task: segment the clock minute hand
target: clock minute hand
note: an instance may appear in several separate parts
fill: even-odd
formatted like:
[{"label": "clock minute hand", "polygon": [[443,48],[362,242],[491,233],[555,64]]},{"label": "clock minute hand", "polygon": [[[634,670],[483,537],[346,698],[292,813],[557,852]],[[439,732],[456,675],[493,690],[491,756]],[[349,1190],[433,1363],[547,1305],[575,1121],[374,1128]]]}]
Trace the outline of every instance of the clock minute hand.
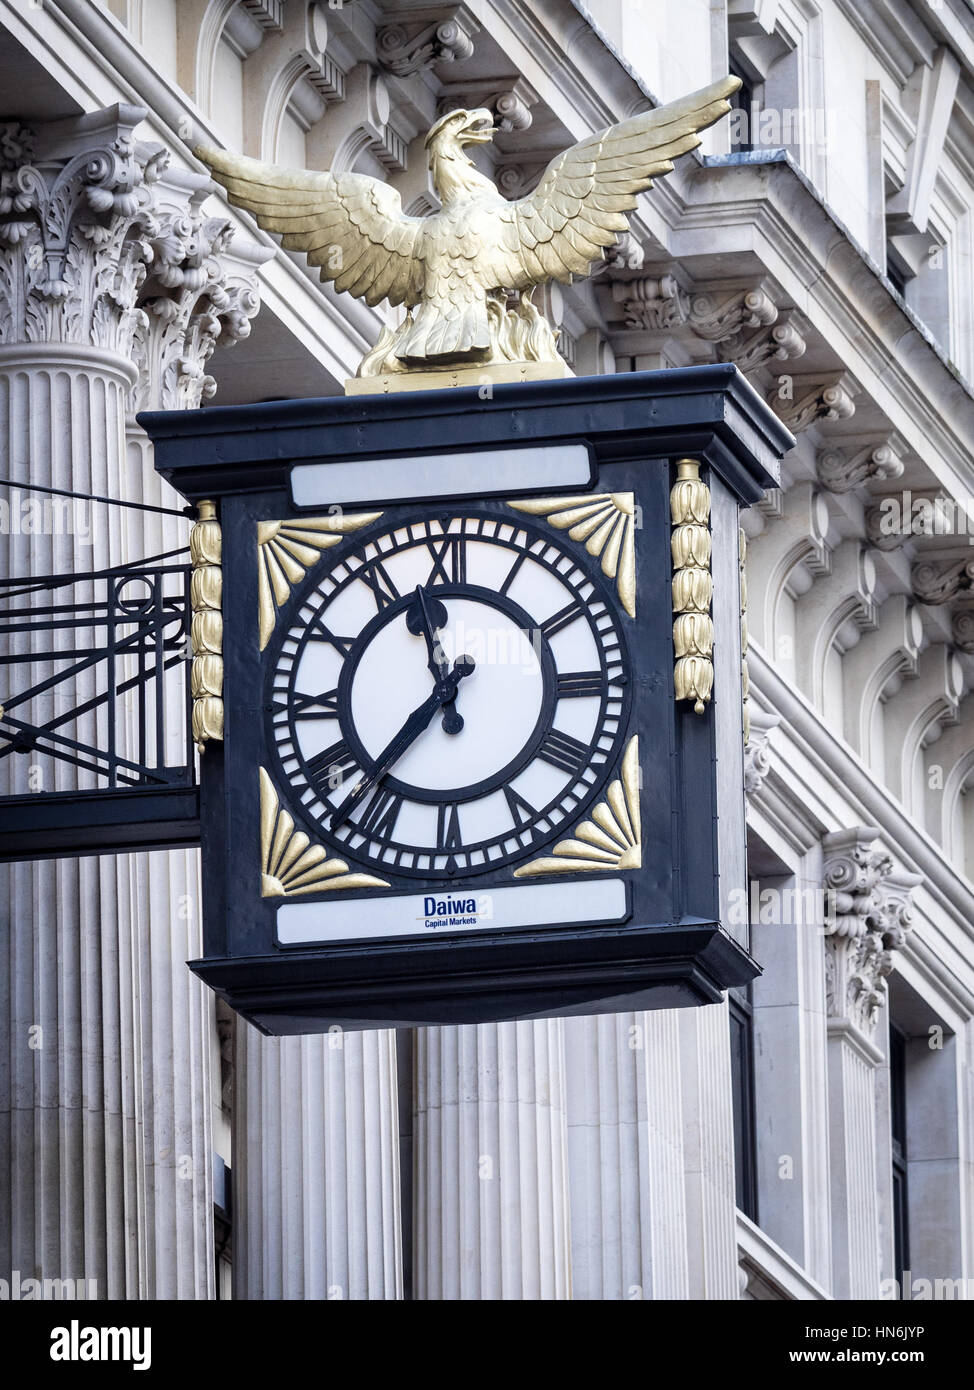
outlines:
[{"label": "clock minute hand", "polygon": [[473,670],[473,663],[465,658],[458,658],[452,671],[439,681],[430,696],[409,715],[401,728],[377,758],[371,771],[358,780],[348,797],[332,812],[329,822],[331,830],[337,829],[380,781],[428,726],[441,706],[453,698],[460,681]]}]

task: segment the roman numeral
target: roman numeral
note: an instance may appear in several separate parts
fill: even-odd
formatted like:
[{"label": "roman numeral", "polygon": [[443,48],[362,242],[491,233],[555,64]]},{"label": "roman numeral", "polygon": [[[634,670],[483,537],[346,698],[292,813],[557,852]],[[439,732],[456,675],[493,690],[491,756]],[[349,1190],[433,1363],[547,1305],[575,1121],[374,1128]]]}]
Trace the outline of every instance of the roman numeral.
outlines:
[{"label": "roman numeral", "polygon": [[358,577],[365,583],[372,593],[379,611],[393,603],[401,596],[397,587],[380,560],[376,559],[370,562],[358,571]]},{"label": "roman numeral", "polygon": [[427,583],[432,584],[439,583],[466,584],[467,573],[466,538],[461,535],[449,535],[439,540],[427,539],[427,545],[433,561]]},{"label": "roman numeral", "polygon": [[521,552],[517,557],[511,567],[499,591],[502,596],[507,594],[521,567],[527,557],[525,552]]},{"label": "roman numeral", "polygon": [[577,600],[551,616],[540,626],[541,633],[549,639],[582,616],[584,612],[584,608],[581,602]]},{"label": "roman numeral", "polygon": [[437,850],[452,850],[461,848],[463,843],[459,824],[458,805],[440,804],[437,811]]},{"label": "roman numeral", "polygon": [[359,829],[369,837],[391,839],[394,833],[395,825],[403,802],[403,798],[380,786],[367,803],[364,810],[357,823]]},{"label": "roman numeral", "polygon": [[523,797],[509,785],[505,784],[503,790],[514,823],[515,829],[534,821],[537,815],[537,810]]},{"label": "roman numeral", "polygon": [[308,759],[309,780],[319,796],[324,797],[341,786],[358,768],[357,762],[344,741],[340,740],[334,744]]},{"label": "roman numeral", "polygon": [[557,676],[557,698],[581,698],[594,696],[599,697],[604,693],[605,682],[601,671],[569,673]]},{"label": "roman numeral", "polygon": [[318,695],[311,695],[295,692],[293,700],[293,712],[296,720],[313,720],[338,718],[338,690],[336,688]]},{"label": "roman numeral", "polygon": [[346,657],[349,651],[354,644],[355,638],[335,635],[320,618],[316,617],[308,628],[308,641],[328,644],[333,647],[342,658]]},{"label": "roman numeral", "polygon": [[577,776],[589,762],[592,750],[586,745],[573,737],[553,728],[545,737],[538,751],[538,756],[553,766]]}]

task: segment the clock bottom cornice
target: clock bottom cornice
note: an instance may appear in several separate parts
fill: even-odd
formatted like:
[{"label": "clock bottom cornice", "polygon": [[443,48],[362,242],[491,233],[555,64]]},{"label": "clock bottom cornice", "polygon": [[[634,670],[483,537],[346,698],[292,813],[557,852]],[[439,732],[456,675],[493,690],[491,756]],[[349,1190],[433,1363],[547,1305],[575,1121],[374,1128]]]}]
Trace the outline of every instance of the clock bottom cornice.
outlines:
[{"label": "clock bottom cornice", "polygon": [[688,920],[679,923],[617,929],[581,928],[547,929],[542,940],[528,932],[507,943],[503,966],[498,966],[497,941],[488,935],[411,943],[407,958],[380,942],[322,951],[292,948],[276,957],[270,973],[264,956],[206,958],[190,963],[192,970],[261,1031],[273,1034],[321,1032],[323,1023],[350,1031],[380,1027],[410,1027],[582,1015],[718,1003],[727,987],[747,983],[759,972],[751,956],[713,921]]}]

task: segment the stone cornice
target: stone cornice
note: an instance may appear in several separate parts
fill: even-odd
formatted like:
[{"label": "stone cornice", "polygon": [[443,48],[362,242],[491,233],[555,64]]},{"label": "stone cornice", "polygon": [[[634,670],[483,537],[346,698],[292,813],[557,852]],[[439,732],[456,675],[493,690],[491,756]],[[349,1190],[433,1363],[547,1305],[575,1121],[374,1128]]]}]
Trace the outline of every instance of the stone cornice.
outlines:
[{"label": "stone cornice", "polygon": [[[790,738],[801,750],[840,803],[846,803],[860,823],[875,825],[884,839],[897,845],[901,859],[923,874],[925,891],[943,908],[974,949],[974,885],[949,862],[936,842],[927,834],[884,787],[880,785],[853,750],[826,725],[802,694],[780,676],[760,649],[749,643],[752,691],[759,694],[762,701],[781,715],[778,737],[782,761],[795,771],[783,747]],[[819,820],[805,800],[794,803],[801,806],[805,818],[810,818],[809,839],[818,831]],[[773,768],[761,792],[766,796],[775,776]],[[797,843],[805,836],[790,836]]]},{"label": "stone cornice", "polygon": [[[679,210],[679,231],[674,233],[671,254],[676,258],[695,254],[702,233],[711,236],[714,225],[746,228],[746,249],[758,256],[810,323],[842,359],[844,366],[890,420],[893,427],[951,494],[974,492],[974,428],[963,432],[962,421],[973,419],[971,388],[911,312],[902,303],[877,268],[792,161],[781,151],[770,158],[738,164],[733,201],[700,203],[685,201]],[[713,181],[728,167],[727,159],[707,159],[695,180]],[[678,187],[671,178],[670,194]]]}]

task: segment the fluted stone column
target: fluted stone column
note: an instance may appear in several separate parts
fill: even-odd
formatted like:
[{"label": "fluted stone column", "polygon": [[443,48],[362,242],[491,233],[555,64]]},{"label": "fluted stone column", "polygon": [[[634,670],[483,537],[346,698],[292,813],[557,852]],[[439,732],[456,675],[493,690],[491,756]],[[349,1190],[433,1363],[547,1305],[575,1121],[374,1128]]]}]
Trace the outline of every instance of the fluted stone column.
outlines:
[{"label": "fluted stone column", "polygon": [[570,1176],[573,1298],[597,1300],[684,1299],[688,1297],[687,1198],[684,1173],[686,1159],[681,1088],[680,1026],[677,1011],[667,1010],[570,1019],[565,1021],[569,1172]]},{"label": "fluted stone column", "polygon": [[239,1019],[236,1030],[234,1093],[234,1294],[235,1298],[307,1300],[394,1299],[402,1296],[402,1267],[396,1078],[395,1033],[389,1030],[279,1038],[267,1038]]},{"label": "fluted stone column", "polygon": [[564,1023],[558,1019],[522,1022],[418,1029],[415,1059],[415,1125],[414,1298],[426,1300],[564,1299],[571,1296],[570,1247],[565,1096]]},{"label": "fluted stone column", "polygon": [[[185,851],[20,863],[0,870],[2,1016],[9,1063],[0,1074],[0,1277],[85,1280],[87,1297],[212,1297],[214,1279],[210,1123],[211,1000],[184,964],[199,951],[198,856]],[[210,253],[224,250],[198,213],[207,182],[194,175],[166,174],[166,154],[137,145],[132,132],[146,114],[139,108],[119,107],[29,130],[8,126],[0,175],[0,412],[3,433],[2,476],[86,494],[178,506],[153,473],[145,439],[125,418],[138,405],[195,404],[178,380],[198,374],[217,340],[241,335],[239,311],[253,313],[253,259],[245,254],[232,273]],[[53,523],[4,538],[0,573],[19,576],[95,571],[186,545],[189,524],[179,518],[75,502],[49,513]],[[97,775],[35,751],[0,761],[0,794],[99,786]],[[99,692],[93,668],[15,713],[40,725]],[[106,714],[96,710],[61,727],[72,737],[104,747]],[[24,686],[56,673],[53,659],[16,669]],[[122,755],[135,748],[132,721],[123,719],[117,731]],[[170,755],[181,747],[181,696],[170,726]],[[59,592],[80,601],[93,595],[92,583]],[[78,630],[77,645],[96,640],[92,629]],[[50,639],[37,636],[34,650],[49,650]],[[24,493],[42,512],[42,494]]]},{"label": "fluted stone column", "polygon": [[892,953],[902,945],[911,919],[910,895],[920,876],[895,869],[892,860],[882,851],[873,847],[879,832],[873,827],[858,827],[828,835],[823,841],[825,886],[828,896],[825,929],[829,1070],[829,1120],[832,1205],[833,1295],[841,1299],[878,1299],[882,1280],[892,1274],[892,1234],[882,1219],[891,1206],[889,1147],[889,1096],[882,1076],[885,1060],[886,977],[892,970]]}]

